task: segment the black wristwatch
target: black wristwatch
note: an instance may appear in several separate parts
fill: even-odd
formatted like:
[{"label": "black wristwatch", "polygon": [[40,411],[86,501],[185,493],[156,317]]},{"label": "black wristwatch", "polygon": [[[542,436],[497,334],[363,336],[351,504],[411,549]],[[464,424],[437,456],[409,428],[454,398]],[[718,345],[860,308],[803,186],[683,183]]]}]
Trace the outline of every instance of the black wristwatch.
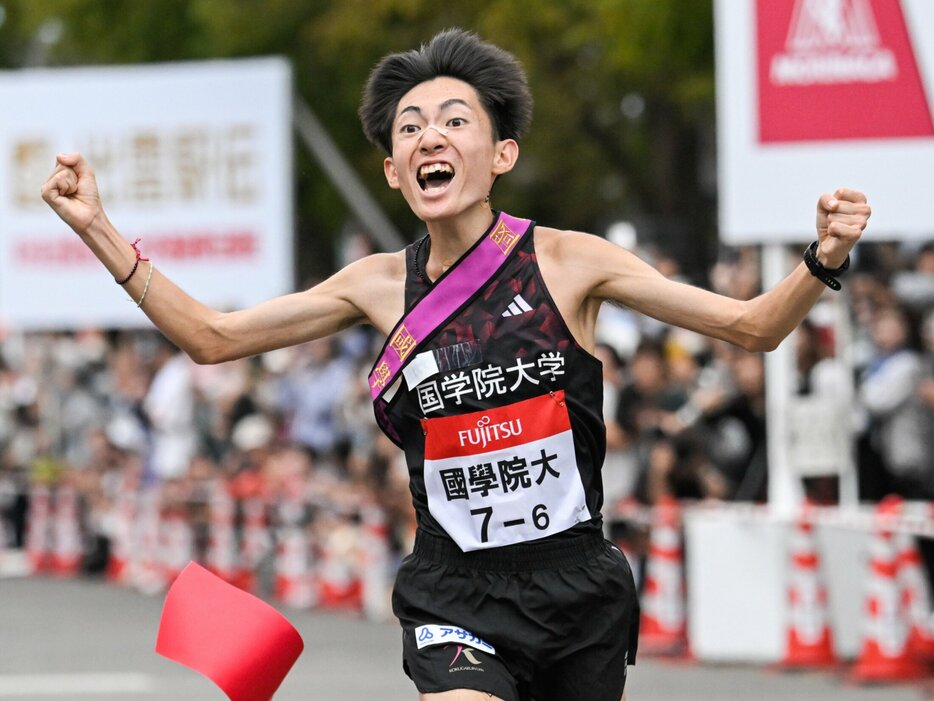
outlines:
[{"label": "black wristwatch", "polygon": [[811,274],[834,291],[838,291],[843,287],[837,278],[845,272],[850,267],[850,258],[848,254],[841,267],[831,269],[827,268],[819,262],[816,256],[819,243],[818,241],[813,241],[804,252],[803,258]]}]

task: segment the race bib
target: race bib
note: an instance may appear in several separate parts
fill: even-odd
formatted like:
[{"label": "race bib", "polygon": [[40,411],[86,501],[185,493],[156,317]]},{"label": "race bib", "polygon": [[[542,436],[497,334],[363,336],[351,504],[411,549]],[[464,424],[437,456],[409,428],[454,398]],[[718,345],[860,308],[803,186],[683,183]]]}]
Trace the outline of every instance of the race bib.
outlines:
[{"label": "race bib", "polygon": [[423,419],[422,424],[425,431],[425,478],[429,511],[464,552],[534,540],[562,531],[591,518],[576,461],[570,420],[562,390],[498,408],[455,416]]}]

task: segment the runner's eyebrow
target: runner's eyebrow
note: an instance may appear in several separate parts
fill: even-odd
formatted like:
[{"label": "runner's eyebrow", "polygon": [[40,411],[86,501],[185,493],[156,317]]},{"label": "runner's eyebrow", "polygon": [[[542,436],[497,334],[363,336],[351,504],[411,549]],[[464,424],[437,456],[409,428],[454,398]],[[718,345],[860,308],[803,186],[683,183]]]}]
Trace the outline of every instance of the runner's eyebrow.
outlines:
[{"label": "runner's eyebrow", "polygon": [[464,107],[470,110],[470,106],[465,100],[457,98],[450,98],[441,104],[439,111],[443,111],[450,107],[455,105],[459,105]]},{"label": "runner's eyebrow", "polygon": [[[441,103],[439,111],[443,111],[454,105],[459,105],[471,110],[470,105],[465,100],[458,98],[451,98]],[[409,112],[413,112],[421,116],[422,112],[421,108],[415,105],[411,105],[402,109],[397,116],[397,119]]]},{"label": "runner's eyebrow", "polygon": [[401,117],[405,114],[409,112],[413,112],[421,116],[421,109],[416,106],[408,106],[400,111],[398,115],[397,114],[397,119]]}]

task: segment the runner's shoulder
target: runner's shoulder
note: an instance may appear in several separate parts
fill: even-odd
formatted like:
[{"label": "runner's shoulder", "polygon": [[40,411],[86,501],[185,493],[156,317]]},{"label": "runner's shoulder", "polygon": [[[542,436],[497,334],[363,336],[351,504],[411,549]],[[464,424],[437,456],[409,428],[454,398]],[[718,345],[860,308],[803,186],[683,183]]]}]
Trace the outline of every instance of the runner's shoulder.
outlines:
[{"label": "runner's shoulder", "polygon": [[536,225],[535,232],[535,244],[536,252],[539,257],[546,257],[559,264],[580,260],[582,256],[587,254],[598,255],[601,243],[605,244],[604,240],[597,236],[589,233],[573,230],[564,230]]},{"label": "runner's shoulder", "polygon": [[391,253],[378,253],[369,255],[349,264],[334,276],[337,294],[351,302],[368,322],[386,334],[404,311],[405,267],[405,251]]},{"label": "runner's shoulder", "polygon": [[340,271],[341,275],[353,280],[354,282],[368,287],[372,285],[378,286],[391,282],[404,283],[405,275],[405,250],[389,253],[376,253],[365,256],[349,264]]}]

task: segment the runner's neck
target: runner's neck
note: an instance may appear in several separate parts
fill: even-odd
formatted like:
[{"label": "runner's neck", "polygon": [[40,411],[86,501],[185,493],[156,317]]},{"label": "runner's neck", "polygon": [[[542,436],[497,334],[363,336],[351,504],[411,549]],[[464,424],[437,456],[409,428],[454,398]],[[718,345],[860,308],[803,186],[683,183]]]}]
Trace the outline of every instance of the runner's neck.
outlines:
[{"label": "runner's neck", "polygon": [[435,280],[476,243],[494,222],[494,213],[486,206],[474,208],[455,218],[428,222],[427,226],[430,236],[430,249],[425,272],[431,280]]}]

